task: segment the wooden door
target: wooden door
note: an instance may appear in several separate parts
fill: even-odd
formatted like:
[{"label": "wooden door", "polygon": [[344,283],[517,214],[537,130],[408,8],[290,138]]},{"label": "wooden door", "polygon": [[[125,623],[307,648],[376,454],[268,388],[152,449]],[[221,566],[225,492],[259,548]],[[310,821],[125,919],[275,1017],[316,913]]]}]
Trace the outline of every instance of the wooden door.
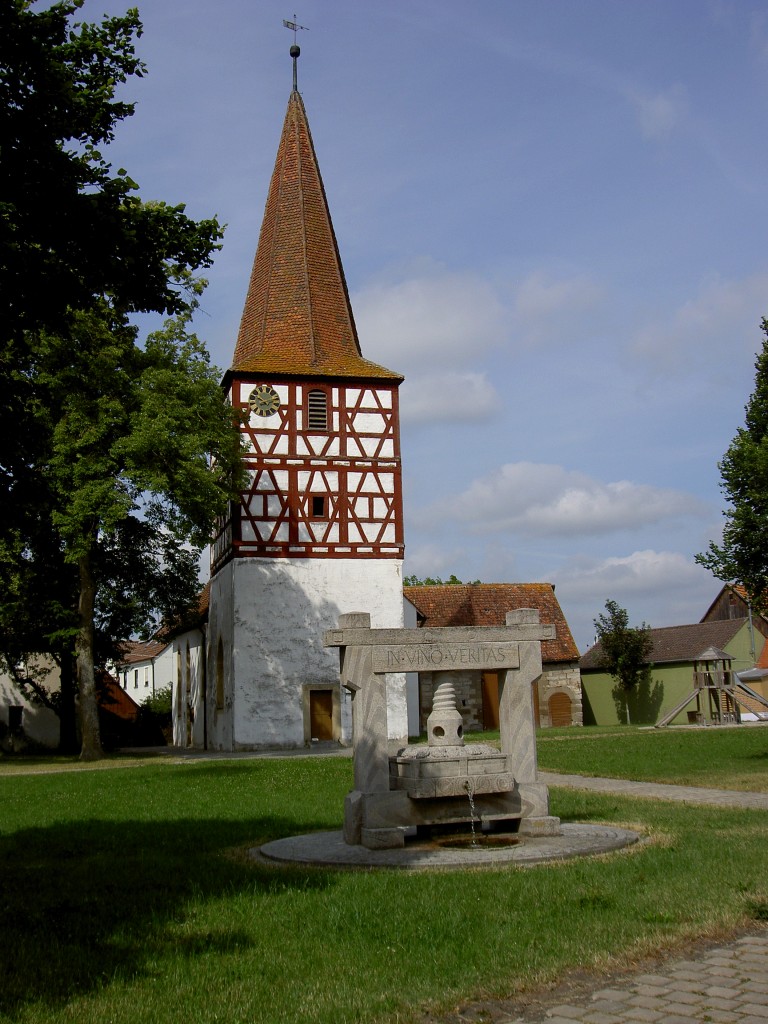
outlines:
[{"label": "wooden door", "polygon": [[310,701],[310,728],[311,738],[320,741],[333,740],[333,690],[312,690],[309,695]]},{"label": "wooden door", "polygon": [[568,695],[562,692],[552,694],[549,700],[550,719],[552,727],[569,726],[572,724],[572,710],[571,701]]},{"label": "wooden door", "polygon": [[499,680],[497,672],[482,672],[481,677],[482,708],[483,726],[484,730],[499,730]]}]

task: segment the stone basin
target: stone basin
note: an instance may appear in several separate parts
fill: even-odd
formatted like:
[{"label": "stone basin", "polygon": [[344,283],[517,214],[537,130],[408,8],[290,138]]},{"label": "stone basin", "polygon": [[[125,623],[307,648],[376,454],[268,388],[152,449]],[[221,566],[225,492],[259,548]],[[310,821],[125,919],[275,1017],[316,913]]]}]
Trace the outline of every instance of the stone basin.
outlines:
[{"label": "stone basin", "polygon": [[404,791],[412,799],[431,799],[445,797],[461,797],[510,792],[515,788],[515,780],[511,763],[511,757],[486,744],[439,746],[409,745],[389,759],[390,775],[390,789]]},{"label": "stone basin", "polygon": [[480,832],[469,835],[463,834],[436,836],[432,836],[430,841],[433,846],[444,849],[454,849],[470,851],[484,849],[505,849],[520,844],[523,840],[518,835],[502,834],[488,834]]}]

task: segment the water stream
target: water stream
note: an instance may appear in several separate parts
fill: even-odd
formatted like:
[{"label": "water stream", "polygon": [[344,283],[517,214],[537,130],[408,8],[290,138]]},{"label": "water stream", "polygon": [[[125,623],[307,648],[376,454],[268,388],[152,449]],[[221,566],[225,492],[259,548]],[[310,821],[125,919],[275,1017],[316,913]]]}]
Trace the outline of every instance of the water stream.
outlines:
[{"label": "water stream", "polygon": [[475,828],[475,807],[471,782],[468,778],[464,784],[467,792],[470,810],[470,821],[472,841],[471,844],[473,848],[480,846]]}]

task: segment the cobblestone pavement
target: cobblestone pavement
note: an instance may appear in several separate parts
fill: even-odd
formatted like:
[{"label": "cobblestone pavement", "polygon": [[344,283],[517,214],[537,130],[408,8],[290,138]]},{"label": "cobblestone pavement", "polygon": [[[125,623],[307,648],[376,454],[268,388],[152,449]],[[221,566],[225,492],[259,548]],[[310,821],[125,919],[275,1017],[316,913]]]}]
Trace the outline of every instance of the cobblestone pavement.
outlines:
[{"label": "cobblestone pavement", "polygon": [[659,1022],[663,1024],[690,1024],[694,1022],[719,1022],[723,1024],[766,1024],[768,1020],[768,930],[741,937],[731,943],[710,948],[701,955],[690,958],[682,956],[655,965],[651,973],[639,973],[597,983],[593,991],[582,990],[544,1008],[522,1008],[510,1016],[465,1016],[463,1020],[477,1022],[492,1019],[495,1024],[638,1024],[642,1022]]}]

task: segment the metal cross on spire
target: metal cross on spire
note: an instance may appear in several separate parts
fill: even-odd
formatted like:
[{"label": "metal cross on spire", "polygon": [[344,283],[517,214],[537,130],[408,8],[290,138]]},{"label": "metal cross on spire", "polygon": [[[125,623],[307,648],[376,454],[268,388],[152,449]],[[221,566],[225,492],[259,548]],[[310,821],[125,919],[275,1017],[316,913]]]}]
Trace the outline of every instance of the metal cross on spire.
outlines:
[{"label": "metal cross on spire", "polygon": [[293,91],[297,92],[297,60],[300,53],[300,48],[296,42],[296,38],[298,30],[308,30],[308,28],[297,23],[296,19],[296,15],[294,12],[293,21],[283,19],[283,26],[293,31],[294,35],[294,43],[291,47],[290,54],[293,59]]}]

